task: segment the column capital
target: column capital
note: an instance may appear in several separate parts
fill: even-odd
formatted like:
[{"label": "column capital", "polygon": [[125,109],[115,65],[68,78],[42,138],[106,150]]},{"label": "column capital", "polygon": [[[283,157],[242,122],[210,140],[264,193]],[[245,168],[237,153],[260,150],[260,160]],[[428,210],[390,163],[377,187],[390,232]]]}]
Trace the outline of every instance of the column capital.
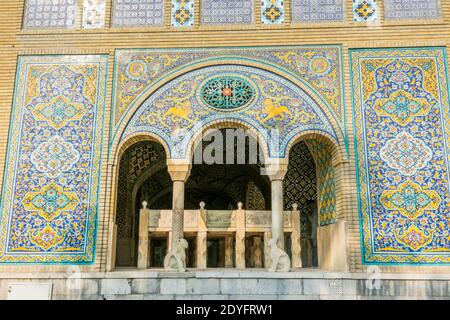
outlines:
[{"label": "column capital", "polygon": [[191,162],[189,160],[181,159],[168,159],[167,162],[167,169],[169,174],[170,174],[172,181],[181,181],[186,182],[190,174],[192,166]]},{"label": "column capital", "polygon": [[288,168],[288,163],[289,159],[287,158],[269,158],[265,163],[265,174],[269,177],[270,181],[283,180],[287,172]]}]

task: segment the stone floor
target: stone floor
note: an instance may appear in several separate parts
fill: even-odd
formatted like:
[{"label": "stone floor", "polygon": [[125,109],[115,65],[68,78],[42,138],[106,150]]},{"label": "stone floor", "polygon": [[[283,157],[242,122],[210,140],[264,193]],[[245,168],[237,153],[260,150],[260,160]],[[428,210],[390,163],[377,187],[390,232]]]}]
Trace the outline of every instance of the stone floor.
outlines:
[{"label": "stone floor", "polygon": [[377,274],[351,273],[335,273],[309,269],[303,269],[286,273],[273,273],[262,270],[243,271],[237,270],[210,270],[206,271],[190,270],[185,273],[168,273],[158,270],[138,271],[134,269],[121,269],[113,272],[73,274],[58,273],[40,274],[0,274],[0,299],[7,299],[11,284],[24,283],[50,283],[52,286],[51,299],[217,299],[225,300],[244,299],[312,299],[316,300],[321,299],[450,299],[450,274],[426,274],[422,273],[410,274],[389,273]]}]

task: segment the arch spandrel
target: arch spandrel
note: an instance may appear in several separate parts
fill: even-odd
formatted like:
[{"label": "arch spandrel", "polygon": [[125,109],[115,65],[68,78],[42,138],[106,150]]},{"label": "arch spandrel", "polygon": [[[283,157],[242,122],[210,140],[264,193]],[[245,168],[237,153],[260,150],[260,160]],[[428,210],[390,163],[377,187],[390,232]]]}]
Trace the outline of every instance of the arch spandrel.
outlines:
[{"label": "arch spandrel", "polygon": [[291,79],[296,81],[311,94],[315,95],[315,99],[320,100],[342,130],[345,113],[344,108],[342,64],[342,50],[340,46],[334,45],[322,45],[319,46],[239,47],[171,49],[127,49],[117,50],[115,56],[115,74],[113,120],[114,131],[120,128],[123,121],[127,122],[126,114],[137,106],[154,91],[150,89],[155,84],[161,84],[174,79],[187,71],[207,66],[223,64],[241,64],[256,67],[287,76]]},{"label": "arch spandrel", "polygon": [[[230,65],[222,65],[203,68],[189,72],[166,84],[153,93],[135,112],[126,126],[121,136],[121,141],[140,133],[147,133],[158,136],[168,146],[170,159],[184,159],[189,156],[191,141],[203,128],[215,123],[231,121],[239,123],[259,133],[267,148],[270,157],[284,158],[291,140],[300,133],[306,131],[315,131],[322,132],[336,141],[340,140],[335,129],[325,113],[312,97],[299,87],[281,76],[253,67]],[[220,101],[211,103],[215,99]],[[233,87],[237,82],[241,83]],[[228,100],[227,104],[222,100]]]}]

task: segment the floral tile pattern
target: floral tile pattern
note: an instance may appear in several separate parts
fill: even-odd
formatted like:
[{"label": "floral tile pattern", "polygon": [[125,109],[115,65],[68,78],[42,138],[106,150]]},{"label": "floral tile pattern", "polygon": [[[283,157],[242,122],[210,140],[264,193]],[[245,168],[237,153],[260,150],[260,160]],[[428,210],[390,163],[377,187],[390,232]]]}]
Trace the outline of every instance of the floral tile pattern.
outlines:
[{"label": "floral tile pattern", "polygon": [[363,247],[363,259],[365,263],[450,263],[450,238],[449,229],[450,213],[448,135],[450,131],[449,106],[446,72],[446,58],[443,48],[407,48],[403,49],[384,49],[350,50],[351,62],[356,142],[356,152],[359,202]]},{"label": "floral tile pattern", "polygon": [[23,56],[19,58],[17,85],[10,135],[8,154],[1,207],[0,234],[0,262],[14,263],[93,263],[95,256],[95,245],[103,124],[103,113],[105,109],[105,99],[107,66],[107,56]]}]

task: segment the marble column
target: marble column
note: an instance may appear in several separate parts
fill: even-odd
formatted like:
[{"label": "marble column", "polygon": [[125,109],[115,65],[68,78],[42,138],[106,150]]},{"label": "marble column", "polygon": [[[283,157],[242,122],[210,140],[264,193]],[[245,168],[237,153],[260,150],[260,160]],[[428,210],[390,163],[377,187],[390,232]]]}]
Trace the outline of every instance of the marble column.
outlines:
[{"label": "marble column", "polygon": [[292,245],[291,249],[292,255],[292,268],[302,268],[301,251],[301,228],[300,213],[298,209],[298,205],[294,202],[291,214],[292,224],[293,227],[291,237],[291,241]]},{"label": "marble column", "polygon": [[271,180],[271,186],[272,192],[271,190],[272,212],[272,235],[274,239],[280,240],[279,244],[282,249],[284,248],[284,243],[283,220],[283,181],[277,179],[275,180]]},{"label": "marble column", "polygon": [[234,212],[236,219],[236,239],[235,254],[235,258],[236,268],[241,269],[245,269],[245,215],[245,211],[242,207],[242,203],[238,203],[238,209]]},{"label": "marble column", "polygon": [[271,191],[272,213],[272,238],[276,239],[281,249],[285,250],[284,249],[283,207],[283,180],[287,172],[288,164],[288,159],[284,158],[279,159],[269,159],[266,163],[265,167],[266,173],[271,181]]},{"label": "marble column", "polygon": [[176,160],[168,159],[168,171],[170,175],[173,182],[173,190],[172,213],[172,225],[170,246],[170,250],[172,250],[174,244],[178,239],[183,238],[184,230],[184,205],[185,187],[185,183],[189,177],[191,168],[191,164],[185,161]]}]

